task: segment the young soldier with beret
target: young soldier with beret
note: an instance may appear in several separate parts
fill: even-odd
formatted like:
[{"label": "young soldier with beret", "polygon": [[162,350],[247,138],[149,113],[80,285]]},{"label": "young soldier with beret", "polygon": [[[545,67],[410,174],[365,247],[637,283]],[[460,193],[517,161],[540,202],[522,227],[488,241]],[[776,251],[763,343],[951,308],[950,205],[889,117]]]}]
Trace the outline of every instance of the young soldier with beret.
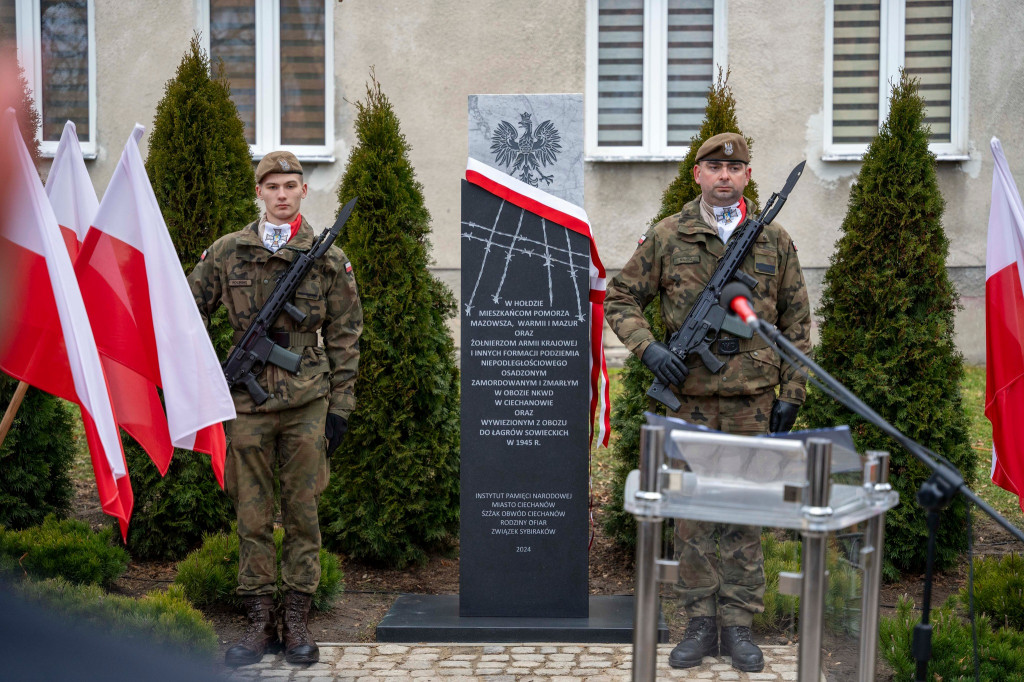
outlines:
[{"label": "young soldier with beret", "polygon": [[[790,430],[805,396],[805,380],[789,366],[783,367],[777,354],[757,336],[744,340],[724,332],[711,348],[725,367],[712,374],[698,357],[678,358],[663,341],[655,339],[642,312],[657,294],[668,336],[678,329],[714,271],[730,237],[758,208],[741,194],[751,178],[747,144],[739,133],[723,133],[710,138],[698,149],[693,174],[702,195],[647,231],[627,264],[609,284],[605,305],[606,316],[617,337],[660,379],[671,386],[682,405],[672,416],[733,434],[752,435]],[[688,623],[684,639],[669,655],[670,666],[683,669],[700,665],[703,657],[719,654],[719,625],[721,629],[721,654],[731,656],[733,667],[746,672],[760,672],[764,664],[762,652],[751,640],[750,629],[754,614],[763,611],[764,577],[759,527],[719,524],[676,519],[677,546],[681,549],[678,590]],[[740,269],[758,280],[753,299],[755,314],[774,325],[805,353],[810,350],[810,312],[807,292],[793,241],[784,229],[772,221],[755,242]]]},{"label": "young soldier with beret", "polygon": [[[328,481],[328,459],[346,431],[348,418],[354,408],[362,313],[351,265],[342,250],[335,245],[315,263],[291,302],[307,316],[301,323],[282,313],[270,334],[274,342],[303,357],[297,374],[268,363],[257,381],[270,397],[258,406],[242,385],[232,391],[238,418],[225,425],[228,439],[225,483],[236,509],[240,545],[238,583],[249,621],[244,637],[226,652],[226,664],[235,666],[258,662],[268,647],[278,641],[278,618],[275,601],[277,566],[273,537],[274,479],[279,480],[284,533],[281,573],[284,592],[281,628],[287,662],[303,664],[319,661],[319,650],[307,627],[309,607],[320,578],[318,500]],[[287,151],[268,153],[256,167],[257,195],[266,208],[260,219],[214,242],[187,279],[206,325],[218,307],[224,305],[238,341],[297,254],[310,248],[315,234],[299,210],[307,191],[298,159]]]}]

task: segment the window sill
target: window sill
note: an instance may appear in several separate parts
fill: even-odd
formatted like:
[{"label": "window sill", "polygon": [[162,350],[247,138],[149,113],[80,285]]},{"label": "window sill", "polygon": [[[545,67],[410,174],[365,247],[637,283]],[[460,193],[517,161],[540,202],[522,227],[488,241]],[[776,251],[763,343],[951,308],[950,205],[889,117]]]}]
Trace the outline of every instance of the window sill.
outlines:
[{"label": "window sill", "polygon": [[[302,163],[319,163],[330,164],[336,162],[336,158],[332,153],[326,152],[321,154],[315,153],[301,153],[295,154],[296,158]],[[252,152],[252,162],[259,162],[268,152]]]},{"label": "window sill", "polygon": [[[859,153],[855,154],[823,154],[820,159],[825,162],[862,162],[865,153]],[[944,153],[940,154],[936,154],[936,161],[941,162],[954,162],[969,161],[972,157],[968,154]]]},{"label": "window sill", "polygon": [[598,163],[646,163],[679,162],[685,159],[685,154],[681,155],[665,155],[621,156],[594,154],[585,156],[583,161]]}]

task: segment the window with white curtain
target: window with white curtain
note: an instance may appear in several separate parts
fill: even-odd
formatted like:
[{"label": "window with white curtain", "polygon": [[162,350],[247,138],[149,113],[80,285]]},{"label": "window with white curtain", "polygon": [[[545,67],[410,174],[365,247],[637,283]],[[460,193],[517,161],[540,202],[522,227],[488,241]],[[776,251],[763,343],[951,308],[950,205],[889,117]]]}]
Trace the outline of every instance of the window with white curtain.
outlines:
[{"label": "window with white curtain", "polygon": [[333,160],[333,0],[208,0],[204,7],[206,14],[199,17],[199,27],[206,41],[213,68],[222,60],[231,86],[231,95],[245,126],[246,137],[256,159],[275,149],[287,149],[303,160]]},{"label": "window with white curtain", "polygon": [[657,160],[682,158],[688,150],[688,143],[702,122],[708,92],[719,66],[725,62],[725,0],[587,0],[586,146],[590,160]]},{"label": "window with white curtain", "polygon": [[966,158],[967,98],[967,0],[827,0],[826,12],[825,125],[825,159],[856,159],[862,156],[888,114],[888,98],[902,66],[908,75],[920,81],[920,93],[926,102],[925,123],[931,127],[931,149],[940,158],[955,159]]},{"label": "window with white curtain", "polygon": [[94,130],[96,104],[95,89],[96,75],[93,0],[0,0],[0,41],[15,42],[19,59],[42,122],[38,135],[41,155],[52,156],[55,152],[66,121],[71,120],[75,123],[83,153],[92,158],[96,153]]}]

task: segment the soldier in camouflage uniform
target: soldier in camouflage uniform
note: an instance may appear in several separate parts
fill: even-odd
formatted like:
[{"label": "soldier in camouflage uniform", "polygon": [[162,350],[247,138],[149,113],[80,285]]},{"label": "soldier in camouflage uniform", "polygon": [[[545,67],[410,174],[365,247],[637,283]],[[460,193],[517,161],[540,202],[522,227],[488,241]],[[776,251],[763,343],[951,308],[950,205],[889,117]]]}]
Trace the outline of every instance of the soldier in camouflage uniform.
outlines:
[{"label": "soldier in camouflage uniform", "polygon": [[[683,361],[653,336],[642,310],[659,294],[662,317],[669,335],[677,331],[713,273],[731,235],[757,207],[741,195],[750,178],[749,155],[743,136],[726,132],[708,139],[698,151],[694,176],[703,194],[646,232],[632,257],[609,285],[605,305],[606,317],[617,336],[680,398],[681,408],[670,415],[733,434],[751,435],[790,430],[805,396],[804,379],[791,367],[782,367],[779,357],[758,335],[746,340],[723,333],[711,349],[725,367],[712,374],[695,355]],[[759,527],[677,520],[677,545],[680,549],[679,592],[682,606],[689,619],[685,639],[671,652],[669,664],[680,669],[700,665],[703,656],[718,654],[718,625],[722,625],[721,650],[740,671],[753,672],[763,670],[763,654],[749,639],[753,615],[763,610],[764,577]],[[741,269],[758,280],[753,299],[755,314],[771,323],[804,352],[810,349],[810,314],[808,298],[794,244],[786,231],[773,221],[756,240]]]},{"label": "soldier in camouflage uniform", "polygon": [[[307,315],[301,324],[282,313],[270,335],[276,343],[303,357],[296,375],[269,363],[257,380],[270,396],[262,405],[257,405],[242,385],[232,391],[238,418],[226,425],[228,441],[225,482],[236,509],[240,547],[239,555],[238,594],[243,597],[250,623],[243,639],[226,652],[226,662],[233,667],[259,661],[267,647],[278,640],[274,594],[276,590],[276,552],[273,540],[274,474],[280,483],[284,536],[281,572],[285,593],[282,632],[288,662],[309,664],[319,659],[318,647],[307,629],[308,611],[320,578],[318,500],[328,481],[328,459],[346,431],[348,418],[354,408],[362,311],[350,262],[336,245],[318,260],[298,289],[292,302]],[[187,280],[206,324],[219,305],[225,305],[237,342],[298,253],[310,249],[314,236],[311,226],[300,215],[299,206],[307,191],[299,161],[289,152],[273,152],[262,159],[256,170],[257,193],[267,209],[261,219],[217,240],[205,253]]]}]

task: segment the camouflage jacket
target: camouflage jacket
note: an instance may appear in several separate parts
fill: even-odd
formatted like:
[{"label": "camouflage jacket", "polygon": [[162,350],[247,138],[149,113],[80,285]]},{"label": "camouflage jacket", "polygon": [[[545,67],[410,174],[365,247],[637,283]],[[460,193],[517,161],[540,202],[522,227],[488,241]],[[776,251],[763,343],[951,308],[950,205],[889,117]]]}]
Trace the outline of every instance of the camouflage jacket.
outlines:
[{"label": "camouflage jacket", "polygon": [[[608,285],[605,310],[609,325],[630,351],[639,358],[655,338],[642,311],[659,293],[661,314],[669,335],[679,328],[724,254],[725,246],[715,230],[702,219],[699,197],[685,205],[680,213],[667,218],[650,228],[623,269]],[[757,315],[773,324],[802,351],[809,352],[811,319],[807,292],[794,245],[786,231],[773,222],[761,233],[740,269],[759,280],[754,292],[754,307]],[[712,350],[726,366],[713,375],[695,353],[686,359],[690,374],[680,392],[685,395],[743,395],[756,393],[780,384],[780,398],[799,405],[805,400],[805,380],[789,366],[782,367],[780,358],[757,334],[752,339],[739,339],[739,353],[728,355],[718,353],[718,343],[712,344]],[[754,215],[755,205],[747,200],[748,215]],[[731,336],[723,331],[721,339]]]},{"label": "camouflage jacket", "polygon": [[[297,290],[292,303],[308,316],[299,324],[283,312],[273,326],[274,330],[312,334],[305,341],[293,338],[292,352],[302,352],[302,362],[298,373],[294,374],[269,363],[257,379],[271,396],[264,404],[257,406],[243,386],[232,391],[237,411],[243,413],[267,413],[298,407],[329,394],[329,411],[347,419],[355,406],[354,390],[359,358],[359,337],[363,327],[362,310],[349,261],[340,248],[333,246],[316,263]],[[222,303],[226,308],[231,325],[238,334],[246,329],[276,285],[277,280],[300,252],[311,248],[314,236],[311,226],[303,219],[299,231],[284,247],[271,254],[260,238],[261,221],[218,239],[207,251],[187,279],[205,324]],[[324,343],[321,348],[314,340],[318,330]]]}]

